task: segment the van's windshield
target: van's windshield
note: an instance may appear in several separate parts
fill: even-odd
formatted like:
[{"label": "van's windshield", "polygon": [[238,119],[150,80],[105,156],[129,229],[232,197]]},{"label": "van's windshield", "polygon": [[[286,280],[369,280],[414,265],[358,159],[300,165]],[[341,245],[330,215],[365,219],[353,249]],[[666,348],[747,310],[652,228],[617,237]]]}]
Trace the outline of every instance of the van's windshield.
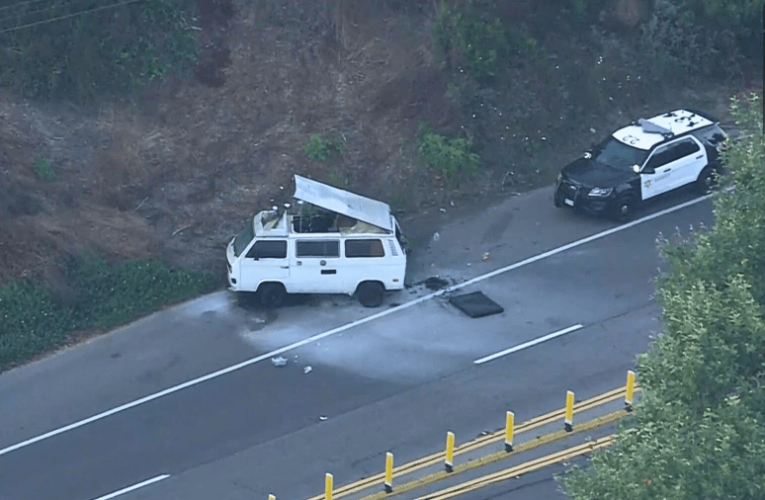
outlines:
[{"label": "van's windshield", "polygon": [[235,237],[234,242],[234,254],[238,257],[247,247],[254,237],[253,221],[249,219],[242,231]]}]

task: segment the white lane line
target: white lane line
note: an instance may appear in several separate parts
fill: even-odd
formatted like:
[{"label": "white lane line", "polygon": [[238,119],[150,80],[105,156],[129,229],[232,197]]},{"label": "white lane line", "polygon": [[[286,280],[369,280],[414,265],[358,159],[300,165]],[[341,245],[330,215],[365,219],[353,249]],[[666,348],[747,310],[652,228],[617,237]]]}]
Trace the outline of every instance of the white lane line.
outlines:
[{"label": "white lane line", "polygon": [[94,500],[108,500],[124,494],[138,489],[149,485],[163,480],[169,478],[170,476],[165,474],[156,477],[128,487],[122,489],[96,499]]},{"label": "white lane line", "polygon": [[585,244],[638,225],[709,199],[713,193],[655,213],[568,244],[472,279],[437,291],[419,298],[369,316],[267,353],[147,396],[66,426],[35,437],[0,450],[1,456],[41,441],[97,421],[162,397],[222,376],[286,352],[400,311],[409,308],[446,293],[460,289],[490,278],[516,269]]},{"label": "white lane line", "polygon": [[552,339],[572,332],[583,328],[583,325],[578,324],[567,328],[544,336],[508,349],[485,357],[474,361],[474,365],[479,365],[496,359],[522,350]]}]

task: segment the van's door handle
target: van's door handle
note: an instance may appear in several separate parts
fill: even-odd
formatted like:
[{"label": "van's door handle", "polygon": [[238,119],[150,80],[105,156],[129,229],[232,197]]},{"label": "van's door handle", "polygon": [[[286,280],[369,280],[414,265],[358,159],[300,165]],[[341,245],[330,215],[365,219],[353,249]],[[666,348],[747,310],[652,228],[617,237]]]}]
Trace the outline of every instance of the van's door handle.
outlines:
[{"label": "van's door handle", "polygon": [[289,266],[279,266],[283,269],[289,269]]},{"label": "van's door handle", "polygon": [[326,269],[328,270],[321,270],[321,274],[324,275],[332,275],[336,274],[336,270],[332,270]]}]

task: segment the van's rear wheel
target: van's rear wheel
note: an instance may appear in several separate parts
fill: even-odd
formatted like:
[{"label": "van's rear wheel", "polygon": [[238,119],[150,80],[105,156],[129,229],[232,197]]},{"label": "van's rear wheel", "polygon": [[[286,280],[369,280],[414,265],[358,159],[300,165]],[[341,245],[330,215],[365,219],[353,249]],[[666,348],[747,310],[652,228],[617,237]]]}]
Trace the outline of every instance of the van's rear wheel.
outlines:
[{"label": "van's rear wheel", "polygon": [[384,297],[384,288],[382,284],[378,282],[362,282],[357,289],[357,295],[361,304],[366,307],[373,308],[378,307],[382,304]]},{"label": "van's rear wheel", "polygon": [[286,299],[286,291],[283,285],[279,283],[265,283],[260,286],[258,291],[260,304],[262,307],[270,309],[281,307],[284,303]]}]

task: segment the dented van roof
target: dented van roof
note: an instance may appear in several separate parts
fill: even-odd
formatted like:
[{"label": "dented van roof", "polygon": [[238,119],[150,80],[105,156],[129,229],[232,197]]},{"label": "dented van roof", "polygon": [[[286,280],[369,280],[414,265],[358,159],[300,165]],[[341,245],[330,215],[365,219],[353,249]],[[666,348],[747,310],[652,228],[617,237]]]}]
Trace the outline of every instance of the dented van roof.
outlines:
[{"label": "dented van roof", "polygon": [[388,231],[394,231],[390,208],[388,204],[318,182],[295,174],[295,191],[294,198],[316,206],[381,228]]}]

